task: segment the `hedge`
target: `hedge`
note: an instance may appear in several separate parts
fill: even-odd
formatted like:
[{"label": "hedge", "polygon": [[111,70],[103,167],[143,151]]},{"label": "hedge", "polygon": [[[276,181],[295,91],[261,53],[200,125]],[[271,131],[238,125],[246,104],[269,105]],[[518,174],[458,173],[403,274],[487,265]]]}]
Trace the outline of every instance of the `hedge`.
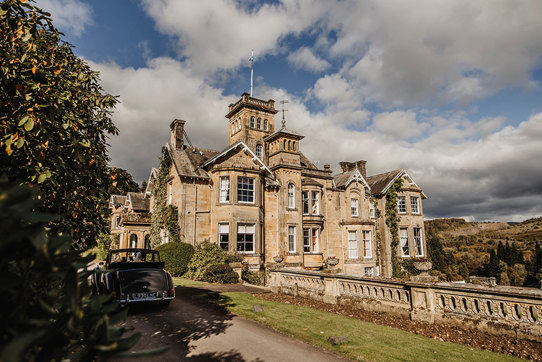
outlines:
[{"label": "hedge", "polygon": [[159,245],[155,249],[159,251],[161,259],[165,264],[165,269],[175,276],[180,276],[186,273],[188,269],[188,265],[194,253],[194,247],[189,244],[181,242],[170,242],[170,243]]}]

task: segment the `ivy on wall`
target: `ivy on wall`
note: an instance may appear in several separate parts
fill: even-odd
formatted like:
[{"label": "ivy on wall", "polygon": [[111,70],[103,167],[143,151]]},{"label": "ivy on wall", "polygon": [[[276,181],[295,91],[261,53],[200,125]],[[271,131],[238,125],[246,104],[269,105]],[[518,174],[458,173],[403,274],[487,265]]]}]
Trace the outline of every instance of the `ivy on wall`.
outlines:
[{"label": "ivy on wall", "polygon": [[170,242],[180,242],[180,230],[178,220],[178,210],[176,206],[172,205],[167,205],[167,183],[169,176],[169,172],[171,164],[171,160],[167,149],[162,148],[162,154],[157,178],[154,180],[152,189],[153,205],[153,211],[151,217],[150,242],[153,248],[161,244],[161,233],[164,229],[168,231]]},{"label": "ivy on wall", "polygon": [[402,178],[398,178],[390,188],[386,195],[386,199],[385,212],[386,222],[392,238],[391,243],[392,276],[398,278],[403,276],[403,272],[399,261],[397,257],[397,248],[399,244],[398,225],[400,218],[398,215],[397,204],[397,193],[401,190],[403,182]]}]

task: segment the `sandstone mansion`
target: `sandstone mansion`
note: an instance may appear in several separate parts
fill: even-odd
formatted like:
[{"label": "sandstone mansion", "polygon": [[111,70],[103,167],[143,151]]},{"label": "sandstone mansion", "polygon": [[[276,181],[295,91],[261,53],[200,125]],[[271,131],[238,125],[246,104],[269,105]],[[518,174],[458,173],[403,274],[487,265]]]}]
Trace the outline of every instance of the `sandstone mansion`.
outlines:
[{"label": "sandstone mansion", "polygon": [[[166,191],[166,203],[177,206],[181,241],[192,244],[208,240],[231,252],[241,253],[252,270],[265,269],[278,263],[291,268],[319,269],[332,259],[344,273],[390,277],[392,272],[392,258],[417,258],[426,256],[422,201],[427,197],[405,170],[396,170],[372,176],[366,175],[366,161],[340,162],[340,172],[334,176],[329,165],[319,168],[302,154],[300,141],[305,137],[297,132],[277,125],[275,118],[277,112],[273,100],[266,101],[251,97],[245,93],[235,104],[231,104],[226,115],[228,127],[228,147],[223,150],[211,150],[190,146],[186,141],[185,128],[191,125],[182,120],[174,120],[171,124],[171,137],[165,147],[171,161]],[[150,247],[150,216],[153,206],[151,189],[158,170],[153,168],[146,192],[111,196],[112,217],[111,222],[112,233],[120,235],[120,247]],[[400,178],[403,184],[396,194],[398,243],[392,254],[392,236],[386,221],[386,196]],[[162,233],[162,242],[168,242],[168,233]]]}]

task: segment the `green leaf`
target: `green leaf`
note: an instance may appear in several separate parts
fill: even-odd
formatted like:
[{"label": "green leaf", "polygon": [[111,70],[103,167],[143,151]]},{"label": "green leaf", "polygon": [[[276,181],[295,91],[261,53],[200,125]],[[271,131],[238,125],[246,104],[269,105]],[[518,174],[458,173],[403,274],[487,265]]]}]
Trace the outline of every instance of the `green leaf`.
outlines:
[{"label": "green leaf", "polygon": [[34,120],[31,118],[30,117],[26,123],[25,122],[24,129],[27,131],[31,131],[33,129],[34,125]]},{"label": "green leaf", "polygon": [[15,145],[17,148],[21,148],[24,144],[24,140],[23,138],[19,138],[16,142]]},{"label": "green leaf", "polygon": [[69,123],[63,123],[62,127],[65,129],[67,129],[69,127]]},{"label": "green leaf", "polygon": [[29,118],[29,117],[30,116],[26,115],[19,121],[18,126],[19,127],[20,127],[24,124],[26,123]]},{"label": "green leaf", "polygon": [[38,184],[40,184],[44,182],[47,177],[48,176],[44,173],[43,173],[39,175],[38,180]]}]

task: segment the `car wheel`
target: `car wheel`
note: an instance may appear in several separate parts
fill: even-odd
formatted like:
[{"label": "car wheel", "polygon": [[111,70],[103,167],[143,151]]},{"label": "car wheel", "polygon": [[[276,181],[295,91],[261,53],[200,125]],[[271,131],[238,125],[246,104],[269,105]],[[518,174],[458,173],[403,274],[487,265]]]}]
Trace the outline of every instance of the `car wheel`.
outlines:
[{"label": "car wheel", "polygon": [[168,306],[170,304],[170,300],[164,300],[166,301],[161,301],[160,304],[162,306]]}]

